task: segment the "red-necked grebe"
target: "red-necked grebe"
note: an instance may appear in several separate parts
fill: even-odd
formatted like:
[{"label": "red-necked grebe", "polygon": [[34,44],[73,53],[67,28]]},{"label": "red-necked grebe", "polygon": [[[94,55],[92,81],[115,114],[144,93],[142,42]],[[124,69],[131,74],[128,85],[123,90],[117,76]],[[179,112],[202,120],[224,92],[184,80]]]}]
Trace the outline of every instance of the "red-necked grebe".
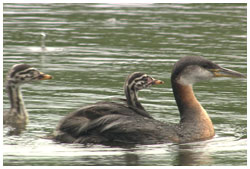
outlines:
[{"label": "red-necked grebe", "polygon": [[[150,118],[148,118],[137,113],[134,110],[116,103],[109,103],[105,102],[85,107],[72,113],[63,120],[56,129],[55,136],[55,140],[60,142],[79,143],[87,144],[88,143],[111,145],[123,144],[121,145],[134,144],[153,144],[173,142],[176,143],[183,143],[211,139],[215,134],[212,122],[206,111],[197,100],[192,89],[192,85],[200,81],[209,80],[215,77],[245,77],[244,75],[238,72],[223,68],[212,62],[202,57],[194,57],[183,57],[175,64],[172,71],[171,80],[174,95],[180,114],[180,122],[175,124],[171,123],[166,123]],[[62,137],[66,135],[68,137]]]}]

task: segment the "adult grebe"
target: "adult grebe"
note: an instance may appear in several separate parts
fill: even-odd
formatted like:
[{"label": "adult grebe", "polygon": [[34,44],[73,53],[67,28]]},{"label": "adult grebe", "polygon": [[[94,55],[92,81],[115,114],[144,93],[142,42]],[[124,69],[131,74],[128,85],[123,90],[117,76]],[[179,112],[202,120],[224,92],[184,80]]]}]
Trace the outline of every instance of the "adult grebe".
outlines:
[{"label": "adult grebe", "polygon": [[[57,129],[57,132],[66,132],[74,138],[68,142],[82,143],[84,144],[89,143],[111,145],[144,144],[154,144],[171,142],[182,143],[209,139],[214,136],[214,130],[212,122],[208,115],[196,98],[192,89],[192,85],[197,82],[210,79],[214,77],[245,77],[244,75],[238,72],[223,68],[202,57],[183,57],[175,64],[172,71],[171,80],[174,96],[179,110],[181,119],[178,124],[166,123],[150,118],[146,118],[137,113],[133,113],[133,110],[116,104],[107,105],[106,103],[98,105],[86,107],[79,110],[75,113],[71,114],[72,121],[66,125],[62,122]],[[90,119],[91,115],[94,115],[93,120],[81,120],[85,118]],[[65,141],[58,138],[55,139],[59,141]],[[100,114],[100,117],[95,115]]]},{"label": "adult grebe", "polygon": [[70,142],[68,143],[76,142],[80,133],[87,131],[91,128],[99,127],[95,125],[99,125],[97,121],[101,118],[111,114],[114,119],[117,115],[128,116],[132,116],[136,114],[141,116],[139,117],[152,118],[149,114],[144,108],[141,104],[138,99],[138,91],[149,87],[156,84],[163,84],[163,81],[157,80],[151,77],[146,74],[138,72],[136,72],[129,75],[125,81],[124,86],[124,90],[126,98],[125,100],[121,99],[121,100],[125,101],[125,104],[121,104],[114,102],[99,102],[90,106],[82,108],[76,111],[71,113],[62,120],[59,124],[56,130],[55,135],[56,140],[63,142]]},{"label": "adult grebe", "polygon": [[26,125],[28,120],[28,114],[25,108],[21,93],[20,86],[25,83],[28,83],[32,81],[41,80],[45,80],[50,79],[53,77],[51,76],[38,71],[37,69],[30,66],[31,65],[23,64],[17,64],[12,67],[8,73],[7,78],[6,91],[7,91],[11,106],[10,110],[6,111],[4,111],[3,118],[3,124],[11,126],[16,129],[14,134],[19,134],[20,131],[25,128]]}]

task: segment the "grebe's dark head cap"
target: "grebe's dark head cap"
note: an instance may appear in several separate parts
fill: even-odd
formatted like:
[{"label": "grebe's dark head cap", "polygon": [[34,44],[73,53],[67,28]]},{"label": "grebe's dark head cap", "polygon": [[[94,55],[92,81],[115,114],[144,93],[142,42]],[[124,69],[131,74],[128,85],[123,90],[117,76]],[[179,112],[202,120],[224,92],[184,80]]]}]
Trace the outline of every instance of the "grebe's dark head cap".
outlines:
[{"label": "grebe's dark head cap", "polygon": [[205,69],[218,69],[221,67],[216,64],[200,56],[188,56],[181,58],[174,66],[174,67],[172,71],[172,76],[177,76],[188,66],[192,65],[196,65],[201,67]]},{"label": "grebe's dark head cap", "polygon": [[[186,69],[187,67],[191,68],[195,68],[199,67],[200,68],[199,70],[206,70],[212,73],[213,77],[244,77],[246,76],[238,72],[228,69],[226,69],[202,57],[198,56],[188,56],[182,58],[175,64],[173,69],[172,72],[172,77],[170,78],[174,79],[178,77],[184,70],[188,70]],[[198,76],[201,77],[202,75]],[[191,72],[190,70],[189,72]],[[204,72],[206,71],[202,71]],[[206,75],[208,75],[207,73]]]}]

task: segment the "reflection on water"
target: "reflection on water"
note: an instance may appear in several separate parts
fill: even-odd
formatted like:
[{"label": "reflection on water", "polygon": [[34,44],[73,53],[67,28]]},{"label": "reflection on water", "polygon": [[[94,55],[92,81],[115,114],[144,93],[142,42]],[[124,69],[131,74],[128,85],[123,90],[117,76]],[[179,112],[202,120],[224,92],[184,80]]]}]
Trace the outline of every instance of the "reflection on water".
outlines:
[{"label": "reflection on water", "polygon": [[[201,151],[200,153],[199,151],[197,152],[193,150],[196,149],[191,146],[187,145],[180,145],[179,148],[178,153],[175,160],[176,165],[186,166],[190,166],[194,164],[199,165],[210,165],[212,164],[211,157],[209,153],[210,152]],[[200,158],[201,157],[203,158]]]},{"label": "reflection on water", "polygon": [[[4,165],[246,165],[247,126],[246,113],[246,79],[234,80],[224,78],[198,84],[193,87],[197,97],[210,116],[214,124],[216,135],[214,139],[205,141],[179,145],[169,144],[139,146],[127,148],[109,147],[98,145],[87,146],[77,145],[58,144],[43,138],[52,132],[60,119],[70,112],[82,106],[115,97],[124,98],[122,86],[127,75],[136,71],[144,72],[164,81],[165,84],[140,92],[140,99],[146,109],[158,120],[177,123],[179,119],[178,111],[174,100],[170,83],[170,76],[173,64],[180,58],[187,55],[202,56],[207,58],[224,67],[238,71],[246,74],[246,5],[242,4],[112,4],[4,4],[4,36],[3,64],[4,78],[11,65],[18,63],[28,63],[53,76],[54,80],[24,85],[22,89],[26,107],[30,115],[30,121],[26,130],[19,136],[7,136],[8,128],[4,128],[4,145],[3,150]],[[9,108],[9,102],[4,88],[3,109]],[[44,48],[42,40],[46,35]]]}]

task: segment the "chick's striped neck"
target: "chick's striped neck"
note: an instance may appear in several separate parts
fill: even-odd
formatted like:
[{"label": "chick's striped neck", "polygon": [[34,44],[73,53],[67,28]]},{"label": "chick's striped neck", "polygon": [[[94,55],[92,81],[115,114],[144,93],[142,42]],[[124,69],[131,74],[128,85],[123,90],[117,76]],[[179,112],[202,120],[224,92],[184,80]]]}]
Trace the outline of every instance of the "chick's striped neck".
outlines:
[{"label": "chick's striped neck", "polygon": [[125,89],[125,93],[127,101],[127,103],[130,107],[131,106],[144,110],[143,106],[141,104],[138,99],[137,92],[135,88],[136,81],[135,83],[135,81],[131,81],[133,82],[129,84],[127,83],[126,82]]},{"label": "chick's striped neck", "polygon": [[24,104],[21,91],[20,90],[20,86],[12,81],[10,79],[7,83],[6,88],[10,102],[11,106],[10,110],[11,112],[19,114],[23,116],[27,116],[27,114]]}]

